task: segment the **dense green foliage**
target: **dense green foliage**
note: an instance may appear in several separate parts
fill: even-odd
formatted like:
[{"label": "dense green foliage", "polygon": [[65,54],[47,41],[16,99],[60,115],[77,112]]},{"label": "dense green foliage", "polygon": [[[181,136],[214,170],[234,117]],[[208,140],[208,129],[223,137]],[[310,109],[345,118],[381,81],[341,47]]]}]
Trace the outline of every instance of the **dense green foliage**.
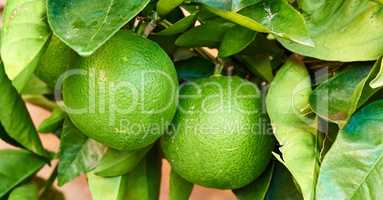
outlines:
[{"label": "dense green foliage", "polygon": [[[13,148],[0,149],[0,198],[13,200],[64,199],[63,195],[52,186],[56,180],[60,187],[81,175],[86,175],[92,200],[159,200],[162,174],[162,160],[167,159],[171,167],[168,200],[187,200],[192,192],[194,184],[220,189],[231,189],[238,200],[270,200],[291,199],[304,200],[347,199],[351,200],[380,199],[383,194],[383,90],[383,0],[123,0],[7,0],[1,13],[0,64],[0,140]],[[53,113],[36,128],[26,106],[26,102],[45,108]],[[52,134],[60,140],[59,151],[48,151],[41,140],[42,134]],[[37,174],[46,165],[57,165],[47,180],[39,178]]]}]

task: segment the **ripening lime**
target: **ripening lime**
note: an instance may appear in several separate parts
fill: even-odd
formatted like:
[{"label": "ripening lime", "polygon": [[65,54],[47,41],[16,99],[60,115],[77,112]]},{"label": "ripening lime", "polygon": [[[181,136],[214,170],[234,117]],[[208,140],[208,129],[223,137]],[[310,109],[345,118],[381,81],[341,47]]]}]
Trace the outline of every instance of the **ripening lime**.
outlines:
[{"label": "ripening lime", "polygon": [[141,148],[153,143],[162,135],[170,123],[175,113],[178,89],[177,75],[173,63],[167,55],[156,43],[132,33],[120,31],[91,56],[79,59],[74,65],[64,82],[63,91],[64,102],[70,118],[76,126],[86,135],[113,148],[121,150],[131,150]]},{"label": "ripening lime", "polygon": [[250,183],[262,173],[269,162],[274,144],[273,137],[263,131],[263,121],[261,117],[261,96],[259,90],[255,84],[237,77],[226,77],[221,76],[201,79],[184,85],[180,92],[180,101],[174,121],[174,126],[169,134],[165,135],[162,141],[162,146],[165,156],[171,164],[172,168],[181,176],[190,182],[209,187],[225,189],[234,189],[242,187]]}]

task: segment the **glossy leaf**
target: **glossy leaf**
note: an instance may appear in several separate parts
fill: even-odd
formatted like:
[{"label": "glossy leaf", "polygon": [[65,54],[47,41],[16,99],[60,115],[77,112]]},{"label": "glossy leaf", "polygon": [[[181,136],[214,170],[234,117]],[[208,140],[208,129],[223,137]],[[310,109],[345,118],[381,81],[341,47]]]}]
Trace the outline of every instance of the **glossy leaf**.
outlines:
[{"label": "glossy leaf", "polygon": [[293,7],[285,0],[268,0],[243,9],[238,13],[227,11],[225,11],[210,7],[205,7],[211,12],[228,20],[255,31],[260,32],[271,33],[279,37],[285,38],[287,39],[306,46],[314,46],[306,26],[305,21],[302,15]]},{"label": "glossy leaf", "polygon": [[170,174],[169,189],[169,200],[188,200],[193,188],[193,183],[191,183],[187,181],[180,176],[173,170],[172,169]]},{"label": "glossy leaf", "polygon": [[91,173],[87,174],[88,179],[88,183],[89,187],[92,197],[93,200],[125,200],[127,183],[128,183],[128,178],[126,175],[124,176],[111,177],[109,178],[98,176]]},{"label": "glossy leaf", "polygon": [[40,57],[51,34],[46,19],[46,4],[44,0],[32,0],[28,1],[22,0],[11,0],[6,3],[4,14],[4,22],[1,34],[2,34],[1,41],[1,56],[4,63],[7,75],[12,81],[17,90],[21,91],[36,68]]},{"label": "glossy leaf", "polygon": [[119,30],[142,10],[143,10],[150,0],[108,0],[104,1],[94,0],[48,0],[48,19],[52,29],[54,32],[61,40],[78,53],[83,56],[88,56],[101,46]]},{"label": "glossy leaf", "polygon": [[315,194],[314,190],[319,166],[319,151],[317,143],[316,128],[316,121],[307,117],[309,105],[309,97],[311,93],[311,84],[310,77],[307,70],[304,65],[293,59],[289,59],[277,73],[270,86],[266,101],[267,110],[270,117],[275,136],[281,146],[279,149],[282,154],[282,161],[292,174],[294,178],[299,185],[305,199],[313,199]]},{"label": "glossy leaf", "polygon": [[51,116],[46,119],[39,125],[38,130],[41,133],[52,133],[56,131],[61,127],[63,122],[66,115],[65,112],[58,108],[57,108],[55,109],[54,109],[51,115]]},{"label": "glossy leaf", "polygon": [[268,191],[266,195],[265,200],[303,200],[303,197],[299,190],[300,189],[296,187],[295,181],[291,174],[285,166],[281,163],[275,160],[275,164],[272,177]]},{"label": "glossy leaf", "polygon": [[20,186],[14,189],[10,194],[8,198],[8,200],[38,200],[39,198],[39,189],[37,185],[33,183],[29,183]]},{"label": "glossy leaf", "polygon": [[283,39],[279,39],[283,45],[290,50],[299,54],[324,60],[345,61],[354,61],[377,60],[383,53],[383,38],[383,14],[380,3],[369,0],[325,0],[321,1],[311,0],[299,0],[301,6],[307,14],[306,22],[309,30],[309,34],[315,43],[315,47],[310,47],[302,45]]},{"label": "glossy leaf", "polygon": [[317,114],[323,118],[343,126],[355,110],[361,105],[367,101],[369,98],[379,90],[370,88],[369,83],[372,78],[376,76],[380,64],[376,63],[372,68],[370,63],[357,63],[349,65],[346,69],[320,85],[315,89],[310,97],[310,104],[312,108]]},{"label": "glossy leaf", "polygon": [[216,8],[225,10],[230,11],[236,11],[241,10],[241,9],[255,4],[262,1],[263,0],[223,0],[225,1],[219,0],[192,0],[192,2],[195,2],[202,3],[209,6]]},{"label": "glossy leaf", "polygon": [[272,177],[274,169],[274,163],[271,163],[266,171],[252,183],[240,189],[234,190],[234,192],[238,200],[264,200],[268,191]]},{"label": "glossy leaf", "polygon": [[159,0],[157,4],[157,10],[160,16],[161,14],[162,16],[167,14],[177,7],[182,4],[184,0]]},{"label": "glossy leaf", "polygon": [[199,47],[218,47],[226,31],[234,26],[234,24],[218,18],[214,18],[207,21],[203,24],[199,26],[193,28],[179,36],[176,41],[176,45],[184,47],[190,47],[188,48]]},{"label": "glossy leaf", "polygon": [[133,151],[120,151],[109,148],[107,152],[103,157],[97,166],[93,173],[99,176],[107,177],[111,177],[124,175],[132,171],[145,156],[152,146],[150,146],[143,149],[141,149]]},{"label": "glossy leaf", "polygon": [[192,27],[197,19],[197,15],[198,14],[194,13],[178,21],[174,24],[167,28],[157,33],[157,35],[173,35],[181,33],[185,31],[189,28]]},{"label": "glossy leaf", "polygon": [[193,57],[191,58],[186,60],[180,61],[175,63],[176,67],[177,74],[179,79],[184,80],[194,80],[199,78],[206,77],[213,75],[214,71],[214,64],[211,62],[203,58],[199,57]]},{"label": "glossy leaf", "polygon": [[127,190],[126,199],[153,200],[157,200],[159,197],[160,184],[161,174],[161,159],[159,154],[156,148],[153,148],[148,154],[145,159],[141,161],[139,165],[130,173],[128,174],[128,178],[129,182],[128,183]]},{"label": "glossy leaf", "polygon": [[239,26],[235,26],[226,32],[223,37],[221,44],[219,48],[219,57],[224,58],[238,53],[246,48],[250,43],[254,41],[256,36],[256,32],[247,28],[246,28]]},{"label": "glossy leaf", "polygon": [[353,115],[345,127],[341,130],[332,147],[325,157],[320,172],[317,189],[317,200],[326,199],[330,196],[335,199],[348,199],[352,200],[365,199],[380,199],[383,194],[383,182],[381,178],[383,171],[383,101],[380,100],[365,107]]},{"label": "glossy leaf", "polygon": [[41,156],[47,156],[47,153],[44,149],[38,136],[28,111],[22,99],[13,86],[11,82],[6,75],[3,67],[0,62],[0,111],[0,121],[2,126],[10,138],[16,141],[20,144],[25,148]]},{"label": "glossy leaf", "polygon": [[241,56],[241,57],[247,65],[246,66],[251,72],[262,77],[265,80],[269,82],[271,82],[273,78],[273,70],[271,65],[271,61],[269,57],[270,56],[261,55],[251,56],[243,55],[245,56]]},{"label": "glossy leaf", "polygon": [[[28,178],[42,168],[45,163],[42,159],[35,155],[29,152],[22,150],[14,150],[8,149],[10,150],[0,150],[0,198],[7,193],[13,188],[23,181]],[[20,164],[24,162],[26,164]]]},{"label": "glossy leaf", "polygon": [[380,69],[378,73],[375,78],[371,81],[369,85],[373,88],[378,88],[383,86],[383,62],[382,62],[383,60],[381,60],[380,63]]},{"label": "glossy leaf", "polygon": [[71,123],[69,119],[65,119],[63,129],[61,134],[60,153],[60,161],[58,169],[58,182],[60,186],[61,186],[70,181],[81,174],[88,172],[95,168],[97,164],[101,159],[107,148],[84,135]]}]

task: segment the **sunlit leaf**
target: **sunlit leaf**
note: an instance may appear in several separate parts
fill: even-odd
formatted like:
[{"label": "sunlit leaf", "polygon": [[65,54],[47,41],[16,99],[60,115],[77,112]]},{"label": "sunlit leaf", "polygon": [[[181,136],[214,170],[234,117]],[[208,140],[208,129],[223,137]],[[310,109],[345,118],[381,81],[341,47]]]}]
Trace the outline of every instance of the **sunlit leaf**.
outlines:
[{"label": "sunlit leaf", "polygon": [[69,46],[82,56],[89,56],[102,45],[127,23],[141,11],[143,10],[150,0],[107,0],[103,1],[95,0],[48,0],[48,19],[54,33]]}]

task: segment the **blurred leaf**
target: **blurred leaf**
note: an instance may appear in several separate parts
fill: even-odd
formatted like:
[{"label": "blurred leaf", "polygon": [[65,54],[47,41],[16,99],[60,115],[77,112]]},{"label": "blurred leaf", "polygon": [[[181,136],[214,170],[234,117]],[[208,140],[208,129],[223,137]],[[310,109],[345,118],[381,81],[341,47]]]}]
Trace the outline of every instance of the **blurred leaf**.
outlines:
[{"label": "blurred leaf", "polygon": [[35,75],[32,75],[31,77],[21,92],[22,95],[40,95],[51,94],[52,92],[52,90],[48,87],[46,83],[45,83],[41,80]]},{"label": "blurred leaf", "polygon": [[147,155],[145,159],[141,161],[139,165],[130,173],[128,175],[128,183],[127,190],[126,199],[138,200],[158,200],[159,196],[160,185],[161,175],[161,159],[160,155],[157,150],[157,148],[153,148]]},{"label": "blurred leaf", "polygon": [[159,44],[162,49],[170,56],[172,56],[177,49],[178,48],[175,44],[175,42],[177,38],[175,35],[168,36],[150,35],[149,38],[158,44]]},{"label": "blurred leaf", "polygon": [[235,194],[238,200],[264,200],[268,191],[272,177],[274,169],[274,163],[270,163],[268,168],[262,173],[260,177],[258,177],[255,181],[248,185],[242,188],[235,190],[234,191]]},{"label": "blurred leaf", "polygon": [[354,61],[377,60],[383,53],[383,46],[378,44],[383,44],[383,13],[381,4],[370,0],[325,0],[321,1],[313,0],[300,0],[298,1],[305,12],[309,34],[315,43],[315,47],[306,46],[280,38],[281,44],[288,49],[299,54],[324,60],[342,61],[345,62]]},{"label": "blurred leaf", "polygon": [[13,190],[12,191],[9,196],[8,199],[9,200],[38,200],[39,198],[39,189],[37,185],[33,183],[29,183],[27,184],[26,184],[19,186]]},{"label": "blurred leaf", "polygon": [[22,149],[22,145],[20,144],[9,136],[6,132],[0,122],[0,139],[9,144],[17,147],[21,147]]},{"label": "blurred leaf", "polygon": [[240,57],[247,64],[246,67],[253,73],[260,76],[265,80],[269,82],[271,82],[273,79],[273,70],[271,64],[271,62],[269,56],[259,55],[254,56],[256,57],[248,56],[245,55]]},{"label": "blurred leaf", "polygon": [[107,177],[111,177],[124,175],[132,171],[145,156],[147,152],[151,149],[152,146],[150,146],[145,148],[137,150],[131,151],[120,151],[109,148],[106,154],[104,155],[99,163],[93,173],[99,176]]},{"label": "blurred leaf", "polygon": [[224,34],[223,39],[219,48],[219,57],[224,58],[238,53],[246,48],[249,44],[255,40],[256,34],[257,33],[252,30],[240,26],[236,26],[230,29]]},{"label": "blurred leaf", "polygon": [[268,0],[243,9],[238,13],[227,11],[225,11],[210,7],[205,7],[211,12],[228,20],[255,31],[260,32],[271,33],[279,37],[287,39],[298,43],[307,46],[315,46],[308,32],[303,16],[292,6],[288,2],[284,0]]},{"label": "blurred leaf", "polygon": [[128,179],[127,175],[107,178],[95,175],[91,173],[87,173],[89,189],[92,195],[92,199],[95,200],[128,200],[125,198],[126,194],[126,188],[128,183]]},{"label": "blurred leaf", "polygon": [[50,30],[46,20],[46,4],[44,0],[32,0],[28,1],[22,0],[11,0],[6,3],[3,17],[4,22],[1,34],[1,57],[4,63],[6,72],[9,77],[18,91],[21,91],[35,70],[45,46],[50,36]]},{"label": "blurred leaf", "polygon": [[0,111],[0,120],[1,124],[9,137],[15,140],[25,148],[41,156],[47,156],[47,153],[43,147],[34,126],[28,111],[22,99],[13,86],[11,82],[6,75],[3,67],[0,62]]},{"label": "blurred leaf", "polygon": [[169,200],[188,200],[192,191],[193,187],[193,183],[191,183],[187,181],[180,176],[173,170],[171,170],[169,184]]},{"label": "blurred leaf", "polygon": [[270,86],[266,101],[267,110],[271,120],[275,136],[281,146],[279,149],[282,154],[281,162],[285,164],[299,185],[305,199],[313,199],[315,194],[315,188],[319,164],[319,153],[318,142],[316,132],[316,121],[307,117],[309,105],[309,97],[311,93],[311,81],[307,70],[304,65],[293,59],[289,59],[277,73]]},{"label": "blurred leaf", "polygon": [[39,125],[38,130],[41,133],[52,133],[56,131],[61,127],[63,122],[66,115],[66,113],[59,108],[55,108],[50,116],[46,119]]},{"label": "blurred leaf", "polygon": [[296,186],[295,181],[292,176],[290,172],[288,170],[284,165],[277,161],[274,161],[275,164],[272,177],[269,188],[266,195],[265,200],[303,200],[303,197],[299,190]]},{"label": "blurred leaf", "polygon": [[163,16],[167,14],[174,9],[183,3],[184,0],[159,0],[157,4],[157,10],[159,14]]},{"label": "blurred leaf", "polygon": [[321,149],[320,160],[322,161],[325,156],[333,144],[337,136],[339,131],[339,127],[336,124],[332,123],[320,118],[318,121],[319,125],[318,127],[319,129],[318,131],[325,135],[324,136],[322,143]]},{"label": "blurred leaf", "polygon": [[31,176],[35,173],[42,168],[45,163],[41,158],[29,152],[22,150],[14,150],[9,149],[5,150],[0,150],[0,198],[7,193],[13,188]]},{"label": "blurred leaf", "polygon": [[214,18],[207,21],[203,24],[199,26],[193,28],[179,36],[176,41],[176,45],[190,48],[197,47],[218,47],[223,37],[227,30],[228,30],[235,25],[231,23],[219,18]]},{"label": "blurred leaf", "polygon": [[101,46],[119,30],[142,10],[143,10],[150,0],[131,0],[127,1],[123,0],[110,0],[106,1],[92,0],[48,0],[48,19],[52,29],[57,36],[78,53],[83,56],[88,56]]},{"label": "blurred leaf", "polygon": [[351,64],[344,70],[320,85],[313,92],[310,97],[310,104],[315,113],[316,113],[323,118],[343,126],[351,116],[354,111],[361,105],[367,101],[370,97],[379,90],[370,88],[369,83],[373,77],[375,77],[380,66],[378,61],[372,68],[370,63],[357,63]]},{"label": "blurred leaf", "polygon": [[225,10],[230,11],[237,11],[241,9],[255,4],[262,1],[262,0],[220,0],[192,0],[192,2],[195,2],[202,3],[209,6],[216,8]]},{"label": "blurred leaf", "polygon": [[185,31],[189,28],[194,25],[194,24],[197,19],[197,13],[194,13],[180,20],[174,24],[167,28],[157,33],[157,35],[173,35],[181,33]]},{"label": "blurred leaf", "polygon": [[61,134],[60,153],[60,160],[58,170],[58,184],[61,186],[70,181],[81,174],[88,172],[95,168],[97,164],[101,159],[106,149],[102,144],[100,144],[84,135],[72,124],[67,117],[64,122],[63,130]]},{"label": "blurred leaf", "polygon": [[199,78],[206,77],[213,75],[214,71],[214,64],[211,62],[203,58],[199,57],[193,57],[189,59],[181,61],[175,63],[177,74],[179,79],[184,80],[194,80]]},{"label": "blurred leaf", "polygon": [[383,86],[383,61],[381,58],[380,64],[380,66],[381,64],[380,69],[378,73],[375,78],[371,81],[369,85],[373,88],[378,88]]},{"label": "blurred leaf", "polygon": [[317,189],[317,200],[326,199],[330,196],[335,199],[348,199],[352,200],[365,199],[380,199],[383,194],[383,183],[381,177],[383,173],[383,111],[383,102],[381,100],[368,105],[353,115],[347,124],[340,132],[335,142],[330,150],[325,157],[320,171]]}]

